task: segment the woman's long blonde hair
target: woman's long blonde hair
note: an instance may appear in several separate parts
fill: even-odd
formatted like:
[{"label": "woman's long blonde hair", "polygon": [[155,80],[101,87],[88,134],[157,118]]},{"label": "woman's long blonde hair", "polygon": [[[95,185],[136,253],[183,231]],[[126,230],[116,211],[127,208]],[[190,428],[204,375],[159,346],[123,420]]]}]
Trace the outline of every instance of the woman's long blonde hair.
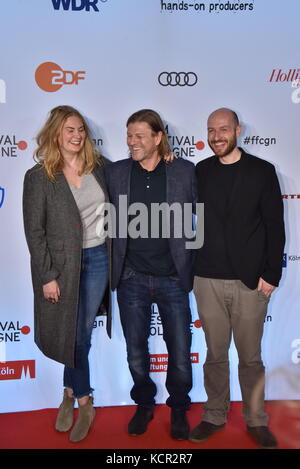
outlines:
[{"label": "woman's long blonde hair", "polygon": [[83,147],[79,154],[82,161],[82,165],[81,174],[89,173],[94,169],[97,164],[103,164],[103,161],[99,152],[96,148],[94,143],[91,137],[91,133],[87,124],[81,113],[71,106],[63,105],[53,108],[50,112],[50,114],[45,124],[36,137],[37,144],[37,148],[34,153],[34,157],[35,161],[41,164],[51,182],[56,182],[55,175],[58,173],[62,172],[64,161],[59,148],[58,137],[66,120],[71,116],[77,116],[82,120],[86,134],[85,142]]}]

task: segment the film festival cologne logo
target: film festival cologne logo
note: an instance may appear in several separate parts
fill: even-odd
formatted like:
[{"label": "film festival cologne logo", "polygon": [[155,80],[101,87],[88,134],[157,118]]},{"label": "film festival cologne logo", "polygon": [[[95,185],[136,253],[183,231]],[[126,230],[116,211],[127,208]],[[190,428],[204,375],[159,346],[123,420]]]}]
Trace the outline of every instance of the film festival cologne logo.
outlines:
[{"label": "film festival cologne logo", "polygon": [[[150,354],[150,372],[157,373],[166,372],[168,367],[168,353],[159,353],[157,354]],[[163,328],[161,318],[158,311],[157,306],[153,304],[151,308],[152,310],[151,316],[150,331],[150,337],[163,337]],[[194,353],[190,353],[190,357],[192,365],[199,364],[199,353],[198,352]],[[199,318],[190,324],[192,334],[194,332],[194,328],[199,329],[203,326],[202,325]]]},{"label": "film festival cologne logo", "polygon": [[27,149],[28,145],[26,141],[24,140],[18,140],[15,134],[1,134],[0,137],[0,156],[3,158],[7,157],[11,157],[14,158],[19,156],[19,150],[23,151]]},{"label": "film festival cologne logo", "polygon": [[28,360],[6,361],[6,344],[11,343],[16,343],[21,342],[21,335],[28,335],[30,332],[30,327],[26,325],[21,327],[19,321],[8,321],[4,322],[0,322],[0,380],[8,380],[31,379],[35,378],[35,360]]},{"label": "film festival cologne logo", "polygon": [[172,151],[177,157],[190,158],[196,157],[196,151],[202,151],[205,149],[205,145],[204,141],[197,139],[195,135],[183,135],[175,134],[169,126],[170,125],[166,125],[165,129]]}]

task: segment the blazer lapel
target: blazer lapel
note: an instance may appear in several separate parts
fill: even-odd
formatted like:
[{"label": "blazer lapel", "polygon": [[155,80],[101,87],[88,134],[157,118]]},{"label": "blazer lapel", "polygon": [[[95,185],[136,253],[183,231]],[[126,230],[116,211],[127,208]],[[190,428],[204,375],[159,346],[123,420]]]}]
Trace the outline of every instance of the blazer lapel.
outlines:
[{"label": "blazer lapel", "polygon": [[132,166],[133,162],[131,158],[128,158],[128,163],[125,168],[121,168],[121,173],[117,176],[119,176],[119,180],[115,182],[118,186],[118,192],[119,194],[128,195],[128,204],[129,206],[130,192],[130,186],[131,178]]},{"label": "blazer lapel", "polygon": [[174,163],[170,163],[166,164],[165,162],[166,172],[166,202],[170,204],[177,201],[176,198],[176,194],[177,180],[174,173],[175,167]]}]

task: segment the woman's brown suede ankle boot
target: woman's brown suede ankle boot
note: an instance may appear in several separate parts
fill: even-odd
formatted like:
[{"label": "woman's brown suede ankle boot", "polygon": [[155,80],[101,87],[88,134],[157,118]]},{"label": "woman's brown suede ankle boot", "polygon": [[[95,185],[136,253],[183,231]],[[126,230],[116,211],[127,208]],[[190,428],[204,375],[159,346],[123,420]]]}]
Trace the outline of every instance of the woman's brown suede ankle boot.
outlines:
[{"label": "woman's brown suede ankle boot", "polygon": [[67,393],[67,392],[66,388],[64,391],[64,395],[63,400],[60,406],[55,425],[55,429],[58,431],[63,432],[67,432],[72,427],[73,421],[73,413],[75,400],[74,397],[69,397]]}]

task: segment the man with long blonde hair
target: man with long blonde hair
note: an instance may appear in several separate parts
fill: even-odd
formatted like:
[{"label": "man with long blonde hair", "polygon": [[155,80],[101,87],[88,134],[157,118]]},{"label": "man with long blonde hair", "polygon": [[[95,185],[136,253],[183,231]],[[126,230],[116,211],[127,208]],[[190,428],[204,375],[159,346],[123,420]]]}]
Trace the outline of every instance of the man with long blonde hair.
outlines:
[{"label": "man with long blonde hair", "polygon": [[[185,247],[187,239],[184,234],[177,238],[174,233],[178,227],[172,216],[169,223],[169,235],[163,236],[164,217],[154,228],[152,212],[153,205],[171,206],[177,204],[180,208],[185,204],[194,204],[196,200],[196,183],[194,165],[182,159],[175,160],[170,164],[165,164],[164,157],[171,152],[164,126],[158,113],[150,109],[143,109],[130,116],[127,122],[127,142],[131,157],[106,166],[107,182],[111,201],[116,208],[117,213],[122,215],[121,197],[127,197],[130,208],[138,205],[144,213],[148,213],[141,222],[141,233],[147,225],[151,229],[151,233],[137,236],[130,230],[131,215],[125,220],[128,224],[128,236],[122,237],[119,232],[113,242],[112,288],[116,288],[123,330],[126,341],[128,363],[134,384],[130,395],[137,405],[136,413],[128,424],[128,434],[139,435],[145,432],[150,421],[153,417],[156,391],[156,386],[150,377],[150,357],[148,347],[148,338],[150,334],[152,303],[157,303],[164,331],[163,335],[168,351],[168,363],[166,385],[169,395],[166,403],[171,409],[171,436],[177,440],[187,439],[189,432],[189,426],[186,416],[190,401],[189,392],[192,386],[192,375],[190,354],[191,338],[191,316],[188,293],[192,287],[193,252]],[[153,236],[153,228],[157,229],[157,234]],[[181,218],[176,220],[181,224]]]}]

